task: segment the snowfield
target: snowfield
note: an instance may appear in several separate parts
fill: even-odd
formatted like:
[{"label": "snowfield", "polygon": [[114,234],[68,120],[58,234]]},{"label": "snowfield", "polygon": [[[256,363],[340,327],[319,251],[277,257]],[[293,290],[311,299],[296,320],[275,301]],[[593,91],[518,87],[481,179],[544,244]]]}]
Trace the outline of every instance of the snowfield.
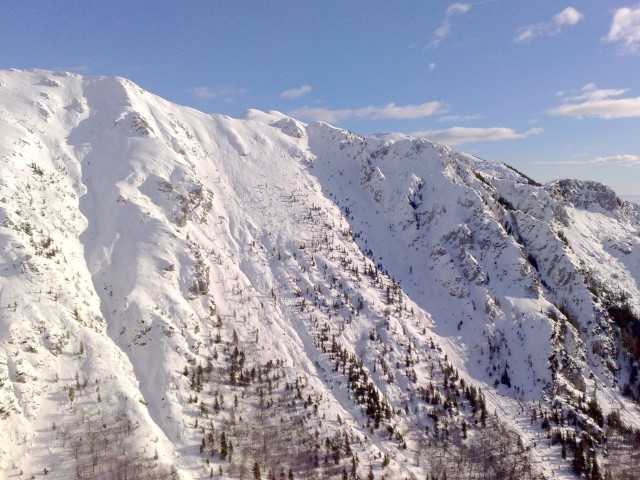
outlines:
[{"label": "snowfield", "polygon": [[0,477],[5,478],[366,478],[579,478],[632,478],[640,463],[637,431],[640,427],[640,205],[620,200],[610,188],[597,183],[565,179],[542,186],[505,164],[486,161],[425,140],[399,135],[362,137],[321,122],[305,124],[280,113],[250,110],[240,119],[208,114],[170,103],[121,78],[85,77],[65,72],[0,71]]}]

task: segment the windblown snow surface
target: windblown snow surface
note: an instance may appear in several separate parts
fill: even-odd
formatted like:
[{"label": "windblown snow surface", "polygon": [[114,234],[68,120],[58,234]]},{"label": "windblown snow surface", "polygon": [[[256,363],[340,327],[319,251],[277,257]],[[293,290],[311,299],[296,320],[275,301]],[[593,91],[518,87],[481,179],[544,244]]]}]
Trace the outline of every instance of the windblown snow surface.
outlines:
[{"label": "windblown snow surface", "polygon": [[248,111],[241,119],[207,114],[166,101],[121,78],[90,78],[64,72],[0,71],[0,477],[7,478],[294,478],[504,478],[577,478],[575,473],[630,478],[639,459],[624,434],[640,428],[637,366],[640,349],[640,206],[619,199],[611,189],[598,183],[566,180],[540,185],[505,164],[486,161],[431,142],[401,135],[359,136],[320,122],[305,124],[277,112]]}]

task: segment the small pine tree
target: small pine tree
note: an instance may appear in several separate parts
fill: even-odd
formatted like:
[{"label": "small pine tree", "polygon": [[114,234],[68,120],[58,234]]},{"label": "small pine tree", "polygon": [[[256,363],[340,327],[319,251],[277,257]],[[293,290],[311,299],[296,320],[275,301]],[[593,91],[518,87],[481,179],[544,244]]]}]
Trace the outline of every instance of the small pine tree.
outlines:
[{"label": "small pine tree", "polygon": [[220,438],[220,457],[224,460],[225,460],[228,454],[228,448],[226,440],[226,436],[224,432],[222,432]]},{"label": "small pine tree", "polygon": [[510,378],[506,368],[505,369],[501,377],[501,383],[505,385],[510,388],[511,386]]},{"label": "small pine tree", "polygon": [[573,471],[577,476],[581,476],[585,469],[585,461],[581,446],[574,451],[574,457],[572,461],[572,467]]},{"label": "small pine tree", "polygon": [[601,427],[604,425],[604,416],[595,396],[591,399],[590,399],[587,406],[588,410],[587,412],[590,417],[593,418],[596,423]]},{"label": "small pine tree", "polygon": [[254,480],[260,480],[261,478],[260,468],[258,463],[259,462],[255,461],[252,471]]}]

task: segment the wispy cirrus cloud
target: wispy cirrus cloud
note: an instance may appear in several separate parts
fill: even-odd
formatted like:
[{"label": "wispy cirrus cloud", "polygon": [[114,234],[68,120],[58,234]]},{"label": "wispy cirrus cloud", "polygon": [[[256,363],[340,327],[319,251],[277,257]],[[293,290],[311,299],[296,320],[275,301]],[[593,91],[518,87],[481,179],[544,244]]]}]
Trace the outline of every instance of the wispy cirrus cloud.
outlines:
[{"label": "wispy cirrus cloud", "polygon": [[533,128],[525,132],[519,133],[510,128],[504,127],[477,128],[465,127],[453,127],[445,130],[425,130],[412,133],[410,136],[427,138],[429,140],[448,145],[458,145],[466,143],[497,141],[509,140],[525,138],[534,135],[538,135],[544,131],[540,128]]},{"label": "wispy cirrus cloud", "polygon": [[629,166],[640,167],[640,155],[632,154],[617,154],[619,155],[603,156],[592,159],[590,163],[598,165],[612,165]]},{"label": "wispy cirrus cloud", "polygon": [[607,43],[612,43],[616,45],[620,54],[632,54],[640,51],[640,6],[634,9],[626,7],[620,8],[615,11],[609,33],[603,40]]},{"label": "wispy cirrus cloud", "polygon": [[303,85],[302,87],[289,89],[281,93],[280,98],[293,99],[301,97],[312,91],[311,85]]},{"label": "wispy cirrus cloud", "polygon": [[448,115],[439,117],[436,121],[441,123],[450,122],[475,121],[474,120],[482,119],[482,115],[469,115],[465,116],[461,115]]},{"label": "wispy cirrus cloud", "polygon": [[187,91],[194,99],[206,101],[213,100],[233,101],[237,97],[248,93],[248,90],[243,88],[222,86],[213,88],[205,86],[199,86],[188,89]]},{"label": "wispy cirrus cloud", "polygon": [[433,40],[427,45],[427,48],[437,48],[443,40],[451,34],[452,26],[451,18],[457,16],[464,15],[470,10],[471,6],[470,4],[460,3],[453,3],[445,10],[445,17],[443,21],[440,25],[434,32],[433,36],[434,36]]},{"label": "wispy cirrus cloud", "polygon": [[316,107],[310,107],[306,106],[302,108],[289,111],[288,114],[293,117],[312,121],[319,120],[332,123],[351,118],[368,119],[373,120],[400,119],[413,119],[422,118],[436,114],[445,111],[447,107],[443,102],[435,101],[418,104],[411,104],[403,106],[399,106],[394,103],[390,103],[382,107],[370,106],[354,109],[331,109]]},{"label": "wispy cirrus cloud", "polygon": [[538,161],[533,163],[541,165],[586,165],[619,166],[623,166],[640,167],[640,155],[632,154],[615,154],[617,155],[602,156],[586,159],[550,161]]},{"label": "wispy cirrus cloud", "polygon": [[557,14],[549,21],[539,23],[521,27],[518,29],[516,37],[514,39],[515,42],[522,43],[529,41],[538,36],[544,35],[551,36],[558,34],[567,26],[574,26],[585,16],[573,7],[568,7]]},{"label": "wispy cirrus cloud", "polygon": [[[583,86],[579,95],[565,97],[563,101],[596,101],[608,99],[608,98],[622,95],[628,91],[628,89],[598,89],[596,84],[590,83]],[[564,92],[560,92],[559,95],[564,96]]]},{"label": "wispy cirrus cloud", "polygon": [[455,3],[453,4],[452,4],[446,9],[445,14],[446,16],[459,15],[467,13],[471,7],[471,5],[469,4],[459,3]]},{"label": "wispy cirrus cloud", "polygon": [[569,96],[564,99],[565,104],[550,110],[547,113],[554,116],[563,116],[576,117],[580,118],[590,116],[598,117],[602,119],[614,119],[640,117],[640,97],[620,98],[616,98],[626,93],[629,89],[598,89],[595,84],[591,83],[582,87],[580,95],[574,96]]},{"label": "wispy cirrus cloud", "polygon": [[445,11],[445,16],[441,24],[436,29],[433,34],[433,39],[427,44],[426,48],[437,48],[444,39],[452,33],[452,18],[464,15],[474,6],[488,3],[492,3],[498,0],[481,0],[473,3],[463,3],[457,2],[449,5]]}]

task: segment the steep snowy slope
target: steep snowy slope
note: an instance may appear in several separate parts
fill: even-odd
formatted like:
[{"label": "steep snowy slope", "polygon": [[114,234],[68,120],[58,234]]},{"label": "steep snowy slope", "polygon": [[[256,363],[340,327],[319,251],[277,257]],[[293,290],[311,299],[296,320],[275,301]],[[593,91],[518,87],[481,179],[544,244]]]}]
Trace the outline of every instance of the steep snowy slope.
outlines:
[{"label": "steep snowy slope", "polygon": [[572,478],[575,472],[612,471],[620,458],[632,469],[639,460],[621,446],[640,425],[638,367],[640,352],[640,207],[620,200],[603,185],[566,180],[542,187],[506,165],[484,161],[426,141],[400,136],[363,138],[322,123],[306,125],[277,112],[248,111],[242,119],[206,114],[170,103],[120,78],[84,78],[71,73],[36,71],[0,72],[0,440],[0,472],[10,478],[115,478],[245,478],[260,471],[263,478],[423,477],[472,478]]}]

